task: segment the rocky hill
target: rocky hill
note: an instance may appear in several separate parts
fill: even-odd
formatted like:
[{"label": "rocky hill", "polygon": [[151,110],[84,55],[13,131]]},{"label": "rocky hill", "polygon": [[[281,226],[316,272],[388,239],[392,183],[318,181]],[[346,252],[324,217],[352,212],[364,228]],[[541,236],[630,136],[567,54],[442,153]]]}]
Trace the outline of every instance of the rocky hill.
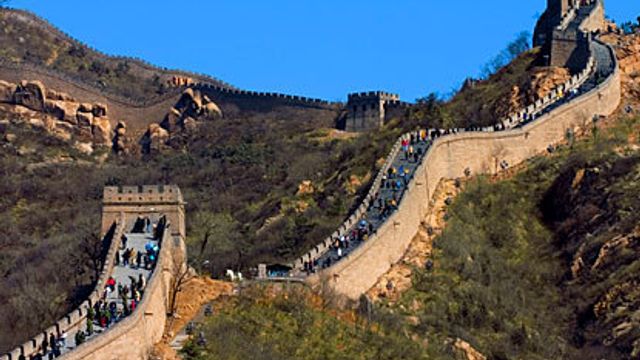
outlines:
[{"label": "rocky hill", "polygon": [[[331,233],[365,193],[384,156],[400,134],[420,126],[475,126],[493,124],[497,115],[514,111],[566,79],[566,70],[535,67],[537,49],[525,53],[486,80],[470,83],[448,102],[433,98],[396,115],[384,128],[364,135],[343,133],[332,128],[341,108],[330,105],[297,106],[277,96],[263,96],[261,102],[252,102],[254,94],[230,93],[215,100],[205,88],[184,88],[196,81],[216,85],[215,93],[229,86],[209,77],[159,69],[135,60],[105,56],[71,39],[37,18],[24,12],[0,9],[0,136],[0,171],[3,177],[0,201],[0,217],[8,230],[0,236],[1,292],[6,295],[0,302],[0,321],[11,326],[0,328],[0,351],[20,342],[77,305],[93,282],[102,249],[95,247],[101,189],[106,185],[172,183],[182,187],[187,204],[190,264],[203,273],[220,277],[228,267],[250,273],[259,262],[276,263],[290,261]],[[458,323],[459,318],[426,319],[430,314],[407,314],[412,320],[404,324],[398,310],[376,312],[378,323],[390,318],[396,325],[354,327],[334,322],[323,314],[306,309],[300,304],[281,301],[272,313],[274,320],[259,318],[269,326],[279,326],[278,321],[304,323],[311,318],[314,326],[328,325],[339,330],[346,340],[334,344],[338,347],[349,346],[350,355],[371,341],[407,348],[403,351],[386,351],[383,345],[374,350],[392,357],[421,353],[425,331],[438,330],[437,336],[428,341],[443,343],[460,336],[488,355],[514,354],[510,349],[495,349],[511,336],[522,342],[518,326],[502,323],[494,313],[490,327],[478,327],[477,333],[493,328],[500,340],[466,336],[470,323]],[[247,302],[211,331],[217,335],[234,326],[234,316],[260,313],[264,304]],[[522,217],[548,222],[549,229],[561,228],[574,214],[559,214],[549,221],[531,208]],[[294,339],[293,335],[267,340],[282,345]],[[564,250],[573,258],[577,237]],[[626,339],[613,341],[622,344],[622,355],[630,344]],[[588,334],[583,337],[583,345],[599,337]],[[437,302],[429,310],[442,311],[443,302]],[[314,339],[318,341],[331,334],[320,331]],[[300,317],[292,320],[285,314],[295,310]],[[632,294],[630,281],[620,293]],[[585,327],[585,332],[615,329]],[[557,258],[552,265],[566,273]],[[453,330],[441,328],[443,322],[450,322]],[[430,349],[429,354],[440,354],[440,348]],[[527,317],[520,322],[533,329]],[[619,274],[628,274],[630,268],[621,268]],[[593,266],[589,259],[582,258],[584,265]],[[404,309],[421,309],[403,303]],[[504,193],[517,198],[524,193]],[[628,311],[623,318],[634,320]],[[602,310],[603,320],[611,314]]]}]

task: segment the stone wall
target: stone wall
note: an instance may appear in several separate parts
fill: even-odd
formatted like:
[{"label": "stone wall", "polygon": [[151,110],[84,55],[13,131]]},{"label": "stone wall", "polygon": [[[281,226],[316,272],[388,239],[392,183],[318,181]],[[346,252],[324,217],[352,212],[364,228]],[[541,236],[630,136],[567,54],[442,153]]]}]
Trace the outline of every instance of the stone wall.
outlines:
[{"label": "stone wall", "polygon": [[591,32],[595,33],[600,32],[606,29],[605,16],[604,4],[602,0],[596,0],[594,9],[593,9],[588,17],[583,21],[579,27],[581,31],[586,32]]},{"label": "stone wall", "polygon": [[[421,222],[426,214],[429,201],[440,179],[463,177],[466,168],[474,174],[498,172],[500,161],[506,160],[509,164],[517,164],[542,152],[550,145],[563,141],[567,130],[591,125],[593,115],[610,115],[617,107],[620,100],[620,74],[616,63],[615,72],[604,82],[591,91],[555,109],[521,128],[502,132],[467,132],[443,137],[436,140],[427,153],[415,176],[408,186],[408,191],[399,204],[399,208],[378,230],[372,238],[332,267],[310,277],[306,280],[313,285],[326,280],[338,293],[355,300],[373,285],[393,264],[399,260],[417,232]],[[613,50],[609,49],[614,57]]]},{"label": "stone wall", "polygon": [[181,237],[172,235],[168,227],[163,234],[161,250],[155,270],[148,284],[142,300],[132,315],[123,320],[104,333],[63,356],[61,359],[68,360],[140,360],[147,359],[151,349],[162,337],[168,311],[168,301],[170,290],[171,279],[175,266],[181,266],[185,264],[174,262],[176,256],[184,258],[185,254],[185,245]]},{"label": "stone wall", "polygon": [[103,243],[108,245],[108,249],[105,258],[105,262],[99,278],[90,296],[79,306],[54,324],[33,337],[7,354],[0,356],[0,360],[17,360],[22,353],[28,358],[33,354],[37,353],[40,346],[45,338],[52,333],[58,336],[64,331],[68,331],[84,324],[90,307],[99,300],[107,280],[113,270],[115,254],[119,246],[119,239],[124,232],[123,222],[119,218],[103,231]]},{"label": "stone wall", "polygon": [[[383,176],[387,171],[400,150],[402,136],[395,143],[373,182],[367,194],[362,200],[358,207],[338,228],[335,232],[313,248],[308,252],[291,263],[291,267],[297,270],[303,270],[303,266],[305,262],[311,262],[317,259],[323,255],[335,241],[340,236],[346,234],[351,227],[358,222],[367,211],[369,206],[375,198],[375,194],[380,190]],[[534,117],[538,118],[550,108],[563,99],[562,94],[567,94],[577,89],[585,83],[593,73],[595,68],[595,58],[590,56],[585,68],[580,73],[573,76],[565,83],[558,86],[543,98],[537,99],[534,103],[519,111],[503,119],[499,120],[497,124],[505,129],[509,129],[514,128]],[[482,132],[491,132],[495,130],[494,127],[484,127],[475,130]],[[456,129],[455,134],[464,131],[463,129]],[[398,111],[405,108],[399,103]],[[405,137],[410,136],[405,133]]]}]

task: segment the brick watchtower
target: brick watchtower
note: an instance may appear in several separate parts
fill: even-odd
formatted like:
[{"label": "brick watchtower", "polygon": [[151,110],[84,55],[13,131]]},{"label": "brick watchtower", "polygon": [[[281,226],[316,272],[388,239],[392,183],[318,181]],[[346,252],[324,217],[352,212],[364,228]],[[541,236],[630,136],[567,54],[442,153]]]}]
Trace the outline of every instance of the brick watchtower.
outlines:
[{"label": "brick watchtower", "polygon": [[400,104],[400,99],[399,95],[378,91],[374,92],[353,93],[348,96],[347,111],[347,115],[345,125],[345,130],[350,131],[357,132],[377,129],[384,125],[386,118],[388,107]]},{"label": "brick watchtower", "polygon": [[547,8],[540,18],[536,26],[533,42],[533,47],[543,46],[551,39],[553,30],[560,25],[563,18],[568,15],[570,10],[573,6],[573,0],[547,0]]},{"label": "brick watchtower", "polygon": [[161,216],[166,216],[171,225],[171,232],[173,236],[179,236],[184,240],[186,235],[184,201],[180,189],[176,186],[169,186],[156,185],[152,186],[139,186],[105,187],[103,195],[102,231],[104,234],[114,221],[120,218],[125,220],[125,227],[126,231],[130,231],[138,217],[148,217],[155,222],[159,220]]},{"label": "brick watchtower", "polygon": [[542,58],[541,65],[545,66],[564,67],[568,68],[572,73],[576,73],[583,69],[590,55],[590,46],[592,33],[600,31],[605,27],[603,0],[547,0],[547,8],[537,23],[534,35],[533,45],[542,48]]}]

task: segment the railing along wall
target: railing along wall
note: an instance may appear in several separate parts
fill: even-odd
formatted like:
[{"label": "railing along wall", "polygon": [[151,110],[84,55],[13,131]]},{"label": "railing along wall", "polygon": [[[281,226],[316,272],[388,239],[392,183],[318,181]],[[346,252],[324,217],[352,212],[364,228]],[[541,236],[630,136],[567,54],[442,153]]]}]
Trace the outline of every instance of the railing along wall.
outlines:
[{"label": "railing along wall", "polygon": [[[493,126],[478,128],[477,131],[488,132],[511,129],[525,124],[533,120],[546,110],[560,101],[570,92],[576,90],[586,82],[594,71],[596,63],[591,50],[585,68],[579,73],[574,75],[564,83],[557,86],[545,96],[537,99],[534,103],[515,113],[500,120],[497,124],[500,128]],[[382,185],[382,179],[399,153],[402,139],[409,137],[411,133],[405,133],[398,138],[373,182],[369,191],[355,211],[340,225],[336,231],[289,265],[296,270],[302,270],[305,262],[312,262],[320,258],[328,251],[335,240],[344,234],[365,215],[369,207]],[[451,129],[451,133],[459,133],[469,131],[466,129]],[[443,132],[443,130],[430,129],[426,132],[430,134],[435,131]],[[423,156],[420,160],[422,162],[427,156]],[[402,197],[398,203],[402,201]]]},{"label": "railing along wall", "polygon": [[[176,243],[183,240],[172,239],[170,224],[164,216],[158,224],[158,234],[161,234],[158,243],[160,250],[157,262],[140,301],[133,313],[117,323],[98,336],[92,338],[61,357],[64,360],[80,360],[88,357],[100,359],[126,358],[135,359],[142,359],[147,355],[150,347],[159,340],[163,333],[167,314],[167,285],[163,283],[165,272],[171,272],[173,264],[171,258],[181,245]],[[158,311],[154,306],[159,300],[163,305],[162,311]],[[149,325],[159,323],[164,326],[149,328]],[[155,322],[150,320],[149,317],[158,317]],[[108,351],[110,345],[116,346]],[[119,352],[127,355],[118,356]]]},{"label": "railing along wall", "polygon": [[0,360],[17,360],[22,354],[27,359],[38,353],[44,340],[52,333],[59,337],[63,332],[67,332],[84,323],[88,314],[88,310],[99,300],[108,279],[112,272],[114,265],[115,255],[120,245],[120,238],[124,233],[124,221],[121,219],[112,224],[111,229],[103,236],[103,242],[109,244],[102,270],[94,288],[89,297],[76,308],[54,324],[33,337],[26,342],[18,346],[8,353],[0,356]]},{"label": "railing along wall", "polygon": [[[470,131],[438,137],[430,145],[414,176],[407,185],[405,193],[398,203],[398,210],[391,214],[386,222],[381,225],[373,236],[329,267],[307,277],[306,281],[311,285],[317,284],[326,279],[333,279],[330,283],[336,292],[354,300],[373,286],[392,264],[399,260],[417,231],[427,211],[424,205],[434,192],[438,181],[443,178],[453,178],[466,175],[464,159],[451,157],[451,154],[463,155],[478,145],[484,154],[468,160],[473,168],[472,173],[494,172],[499,169],[489,170],[482,162],[485,157],[491,157],[490,150],[492,144],[499,146],[505,145],[513,151],[506,155],[514,164],[525,160],[535,154],[545,150],[547,146],[562,141],[565,129],[572,129],[577,126],[588,126],[591,122],[584,114],[595,114],[608,115],[614,112],[620,101],[620,72],[613,47],[605,46],[612,61],[611,67],[606,67],[606,75],[602,80],[595,76],[580,95],[567,101],[536,119],[508,131],[490,132]],[[521,146],[528,137],[534,142],[527,146]]]}]

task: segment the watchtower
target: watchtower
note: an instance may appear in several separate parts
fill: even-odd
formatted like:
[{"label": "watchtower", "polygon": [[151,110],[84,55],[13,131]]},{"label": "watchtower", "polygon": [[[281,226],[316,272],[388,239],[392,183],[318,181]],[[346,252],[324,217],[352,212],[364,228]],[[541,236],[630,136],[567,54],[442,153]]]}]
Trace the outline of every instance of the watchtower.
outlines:
[{"label": "watchtower", "polygon": [[349,94],[347,106],[347,116],[345,124],[345,130],[356,132],[378,129],[384,125],[386,119],[387,111],[389,106],[400,104],[400,99],[399,95],[378,91],[376,92],[366,92]]},{"label": "watchtower", "polygon": [[559,26],[564,18],[569,14],[572,3],[570,0],[547,0],[547,7],[545,11],[541,16],[537,23],[534,34],[533,43],[533,47],[545,47],[552,38],[553,30]]},{"label": "watchtower", "polygon": [[118,219],[124,219],[126,229],[132,229],[138,217],[149,217],[153,222],[157,222],[162,216],[166,216],[171,226],[171,233],[174,237],[179,236],[184,240],[186,234],[184,202],[180,189],[176,186],[152,185],[154,186],[138,186],[104,187],[103,197],[102,232],[106,232],[114,221]]},{"label": "watchtower", "polygon": [[542,48],[542,58],[541,65],[547,66],[566,67],[574,73],[584,68],[590,53],[590,34],[604,29],[604,6],[602,0],[547,0],[547,8],[537,23],[534,35],[533,44]]}]

